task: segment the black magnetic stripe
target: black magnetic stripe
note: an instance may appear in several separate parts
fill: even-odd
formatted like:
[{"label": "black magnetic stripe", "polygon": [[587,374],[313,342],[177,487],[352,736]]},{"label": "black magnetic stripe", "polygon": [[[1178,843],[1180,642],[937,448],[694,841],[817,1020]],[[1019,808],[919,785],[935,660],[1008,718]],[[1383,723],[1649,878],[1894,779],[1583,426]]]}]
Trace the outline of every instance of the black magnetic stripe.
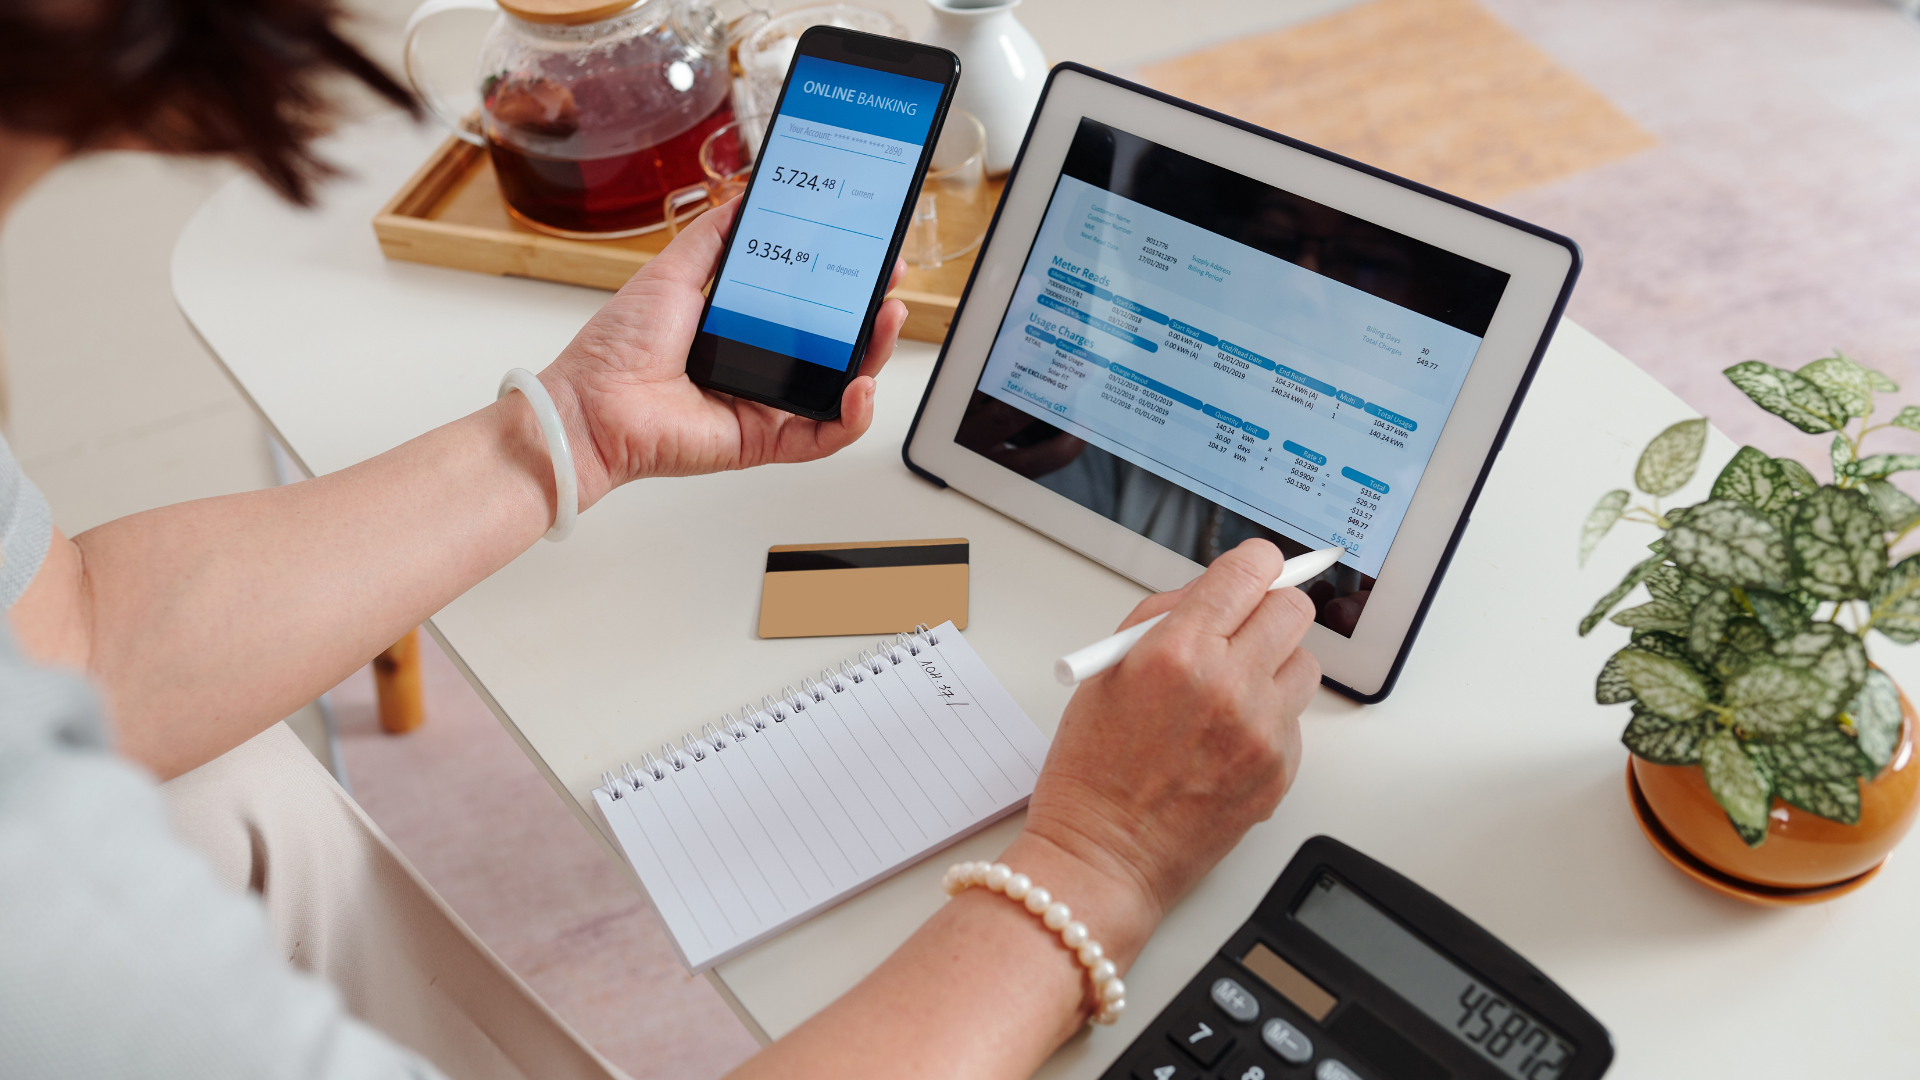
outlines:
[{"label": "black magnetic stripe", "polygon": [[797,571],[958,564],[967,564],[969,560],[969,544],[946,544],[771,552],[767,554],[766,573]]}]

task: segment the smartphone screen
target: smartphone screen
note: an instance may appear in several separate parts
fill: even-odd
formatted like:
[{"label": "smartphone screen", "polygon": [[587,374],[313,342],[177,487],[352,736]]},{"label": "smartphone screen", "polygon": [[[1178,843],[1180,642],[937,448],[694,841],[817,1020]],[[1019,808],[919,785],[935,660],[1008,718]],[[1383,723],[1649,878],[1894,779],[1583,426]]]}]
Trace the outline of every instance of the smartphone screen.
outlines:
[{"label": "smartphone screen", "polygon": [[802,37],[726,248],[689,358],[688,373],[696,383],[822,420],[838,416],[840,397],[866,344],[958,72],[958,60],[944,50],[835,28],[815,27]]}]

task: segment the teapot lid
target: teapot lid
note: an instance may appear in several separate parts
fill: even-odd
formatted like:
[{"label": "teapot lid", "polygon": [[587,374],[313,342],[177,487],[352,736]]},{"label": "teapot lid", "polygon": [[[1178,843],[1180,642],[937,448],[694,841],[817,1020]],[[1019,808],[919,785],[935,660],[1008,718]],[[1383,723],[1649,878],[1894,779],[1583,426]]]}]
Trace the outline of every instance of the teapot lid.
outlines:
[{"label": "teapot lid", "polygon": [[603,20],[633,6],[636,0],[497,0],[499,6],[510,14],[525,21],[535,23],[579,25]]}]

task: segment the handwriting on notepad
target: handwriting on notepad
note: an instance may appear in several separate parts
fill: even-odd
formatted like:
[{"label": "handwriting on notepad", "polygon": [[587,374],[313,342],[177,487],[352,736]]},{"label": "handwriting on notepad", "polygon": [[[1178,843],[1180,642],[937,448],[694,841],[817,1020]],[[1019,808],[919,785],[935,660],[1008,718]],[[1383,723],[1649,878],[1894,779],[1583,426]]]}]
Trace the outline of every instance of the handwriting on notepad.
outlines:
[{"label": "handwriting on notepad", "polygon": [[917,661],[922,673],[927,677],[933,686],[937,695],[948,705],[970,704],[962,688],[958,685],[932,661],[925,659]]}]

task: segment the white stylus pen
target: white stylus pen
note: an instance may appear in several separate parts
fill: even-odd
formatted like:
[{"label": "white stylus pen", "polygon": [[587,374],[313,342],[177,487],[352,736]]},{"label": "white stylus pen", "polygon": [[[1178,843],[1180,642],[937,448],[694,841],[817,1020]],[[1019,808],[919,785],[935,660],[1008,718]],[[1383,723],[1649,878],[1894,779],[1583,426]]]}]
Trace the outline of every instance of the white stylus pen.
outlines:
[{"label": "white stylus pen", "polygon": [[[1169,613],[1163,613],[1057,660],[1054,669],[1056,679],[1063,685],[1072,686],[1118,664],[1144,635]],[[1269,592],[1298,585],[1333,567],[1347,552],[1343,547],[1335,546],[1301,555],[1287,560],[1280,575],[1269,588]]]}]

